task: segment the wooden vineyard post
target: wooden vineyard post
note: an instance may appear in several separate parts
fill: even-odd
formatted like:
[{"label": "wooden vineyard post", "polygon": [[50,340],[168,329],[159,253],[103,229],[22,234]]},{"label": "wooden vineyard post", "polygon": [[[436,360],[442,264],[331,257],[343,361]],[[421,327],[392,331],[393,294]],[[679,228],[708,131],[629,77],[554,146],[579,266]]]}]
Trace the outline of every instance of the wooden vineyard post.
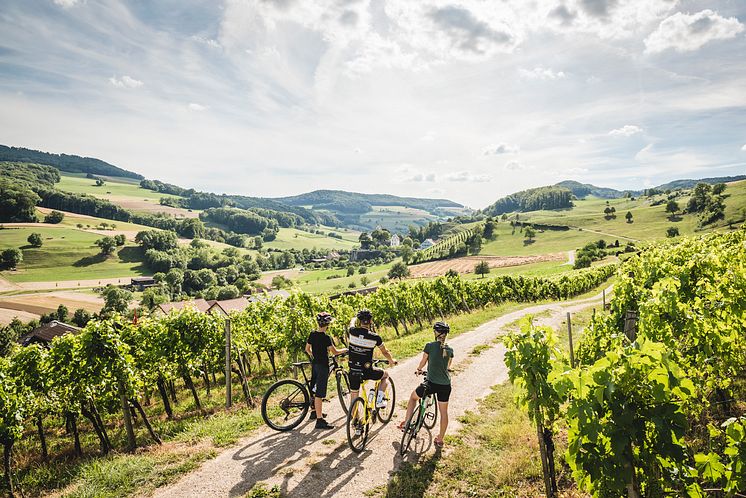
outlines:
[{"label": "wooden vineyard post", "polygon": [[124,386],[121,382],[119,386],[120,394],[120,398],[127,438],[127,447],[128,451],[134,451],[136,444],[129,403],[125,393]]},{"label": "wooden vineyard post", "polygon": [[602,309],[605,310],[606,310],[606,293],[604,288],[602,291]]},{"label": "wooden vineyard post", "polygon": [[[537,436],[539,445],[545,488],[546,498],[554,498],[555,496],[552,484],[553,479],[550,475],[550,468],[544,438],[544,429],[541,416],[541,410],[537,408],[534,414],[537,427]],[[534,394],[534,403],[537,404],[536,394]]]},{"label": "wooden vineyard post", "polygon": [[230,319],[226,319],[225,324],[225,371],[226,393],[226,408],[230,408],[232,405],[232,389],[231,382],[232,378],[231,373],[231,323]]},{"label": "wooden vineyard post", "polygon": [[575,368],[575,363],[573,345],[572,329],[571,320],[571,316],[570,312],[567,312],[567,324],[568,330],[569,348],[570,356],[571,368]]},{"label": "wooden vineyard post", "polygon": [[636,341],[637,328],[637,324],[638,316],[636,311],[629,310],[625,312],[624,332],[628,339],[632,342]]}]

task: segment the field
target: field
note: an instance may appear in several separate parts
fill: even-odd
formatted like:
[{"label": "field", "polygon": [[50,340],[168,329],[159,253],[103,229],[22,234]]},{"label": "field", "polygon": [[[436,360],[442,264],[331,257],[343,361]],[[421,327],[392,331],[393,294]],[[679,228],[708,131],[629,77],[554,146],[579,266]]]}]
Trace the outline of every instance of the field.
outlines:
[{"label": "field", "polygon": [[[345,249],[349,250],[360,244],[356,240],[352,241],[349,235],[345,238],[341,239],[333,238],[326,235],[321,235],[308,232],[294,228],[281,228],[278,233],[276,239],[270,242],[264,243],[263,247],[283,250],[294,249],[300,250],[305,249]],[[341,234],[344,232],[336,232]]]},{"label": "field", "polygon": [[[12,282],[53,281],[105,278],[140,275],[148,273],[141,263],[140,249],[132,244],[120,248],[111,256],[103,258],[94,243],[101,236],[80,230],[63,227],[56,228],[42,227],[4,228],[0,233],[0,250],[11,247],[23,249],[23,261],[17,271],[0,271],[0,277]],[[42,234],[43,244],[42,248],[34,248],[28,245],[27,238],[33,232]]]},{"label": "field", "polygon": [[97,312],[101,309],[104,303],[102,298],[90,293],[78,291],[57,291],[46,293],[31,293],[0,297],[0,326],[9,323],[12,318],[16,316],[20,319],[26,321],[37,318],[41,315],[56,310],[60,304],[66,306],[71,313],[78,308],[82,308],[92,313]]},{"label": "field", "polygon": [[443,219],[426,211],[419,209],[409,208],[401,206],[373,206],[373,210],[360,216],[360,224],[372,227],[380,226],[391,231],[407,233],[409,225],[423,225],[430,221],[437,221]]},{"label": "field", "polygon": [[449,270],[453,270],[461,274],[469,273],[473,273],[475,265],[482,261],[486,261],[491,269],[522,266],[536,263],[566,261],[568,257],[567,253],[562,252],[560,253],[553,253],[536,256],[519,256],[505,257],[481,255],[464,257],[423,263],[410,266],[412,278],[433,277],[445,274]]},{"label": "field", "polygon": [[127,179],[107,177],[105,185],[97,186],[94,180],[87,178],[83,175],[63,174],[61,181],[55,186],[64,191],[81,194],[87,194],[99,198],[108,200],[113,203],[133,211],[154,213],[161,212],[171,214],[177,217],[197,217],[199,213],[190,210],[159,205],[160,198],[165,197],[177,198],[174,196],[160,193],[142,188],[137,184]]}]

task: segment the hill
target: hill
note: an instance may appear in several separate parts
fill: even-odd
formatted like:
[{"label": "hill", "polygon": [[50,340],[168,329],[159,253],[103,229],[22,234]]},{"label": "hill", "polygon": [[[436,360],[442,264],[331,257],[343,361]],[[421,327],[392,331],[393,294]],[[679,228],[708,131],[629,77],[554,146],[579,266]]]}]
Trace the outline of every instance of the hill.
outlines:
[{"label": "hill", "polygon": [[549,186],[529,189],[511,194],[499,199],[493,204],[484,209],[483,213],[489,216],[494,216],[517,211],[551,210],[569,208],[573,206],[572,201],[572,193],[568,188],[555,186]]},{"label": "hill", "polygon": [[739,175],[737,176],[718,177],[698,179],[683,179],[670,182],[657,186],[656,189],[664,191],[667,190],[673,190],[693,187],[698,183],[704,183],[711,184],[735,182],[746,179],[746,175]]},{"label": "hill", "polygon": [[0,161],[34,163],[52,166],[64,172],[77,173],[88,173],[96,175],[113,176],[137,179],[144,179],[142,175],[118,167],[98,159],[73,155],[49,153],[25,148],[0,145]]},{"label": "hill", "polygon": [[600,187],[590,184],[585,184],[571,180],[565,180],[554,185],[554,186],[568,188],[577,198],[584,198],[590,195],[601,198],[608,199],[623,198],[626,192],[610,188]]},{"label": "hill", "polygon": [[437,199],[402,197],[386,194],[368,194],[335,190],[318,190],[288,197],[277,198],[274,200],[287,204],[297,206],[311,206],[315,209],[335,211],[347,214],[362,214],[371,211],[373,206],[400,206],[433,212],[440,208],[464,208],[461,204],[445,199]]}]

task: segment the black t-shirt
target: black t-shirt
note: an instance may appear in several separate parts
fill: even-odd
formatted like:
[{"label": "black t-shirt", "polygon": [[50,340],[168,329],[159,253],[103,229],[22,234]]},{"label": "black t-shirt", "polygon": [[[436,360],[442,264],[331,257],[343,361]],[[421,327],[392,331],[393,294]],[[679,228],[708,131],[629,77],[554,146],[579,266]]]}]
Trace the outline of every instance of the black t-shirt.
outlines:
[{"label": "black t-shirt", "polygon": [[310,333],[306,343],[311,345],[313,359],[312,362],[316,364],[322,364],[326,365],[329,361],[328,356],[328,348],[333,345],[330,336],[325,333],[318,331],[314,331]]},{"label": "black t-shirt", "polygon": [[349,364],[350,368],[370,368],[372,361],[374,348],[383,344],[382,338],[378,335],[364,328],[359,327],[349,328],[349,345],[348,349],[349,355]]}]

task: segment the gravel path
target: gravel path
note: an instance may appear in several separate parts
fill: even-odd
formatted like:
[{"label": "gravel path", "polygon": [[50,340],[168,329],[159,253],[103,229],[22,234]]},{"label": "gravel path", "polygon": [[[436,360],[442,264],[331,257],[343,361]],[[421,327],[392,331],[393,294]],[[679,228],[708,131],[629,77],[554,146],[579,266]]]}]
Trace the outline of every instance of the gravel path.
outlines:
[{"label": "gravel path", "polygon": [[[279,433],[263,428],[220,454],[174,484],[156,491],[155,497],[208,497],[243,496],[258,482],[279,485],[284,495],[291,497],[359,497],[377,486],[384,484],[403,461],[397,452],[402,433],[395,428],[404,415],[402,403],[421,380],[413,374],[420,356],[401,361],[389,371],[396,384],[397,410],[388,426],[374,425],[366,450],[360,454],[352,453],[347,444],[343,413],[336,399],[324,405],[328,420],[336,427],[333,431],[313,431],[313,422],[306,421],[297,429],[288,433]],[[456,371],[450,403],[450,434],[459,429],[457,418],[467,410],[475,409],[479,399],[489,394],[491,386],[504,382],[507,378],[507,370],[503,362],[504,346],[493,341],[504,332],[505,326],[527,314],[549,312],[549,316],[539,321],[543,324],[558,325],[567,312],[576,312],[596,304],[601,298],[600,294],[588,299],[534,306],[499,317],[449,341],[455,352],[453,367]],[[419,452],[431,451],[433,434],[422,430],[417,443],[413,442],[407,458],[414,462],[419,456],[411,449],[416,446]],[[469,355],[476,345],[494,345],[477,355]]]}]

